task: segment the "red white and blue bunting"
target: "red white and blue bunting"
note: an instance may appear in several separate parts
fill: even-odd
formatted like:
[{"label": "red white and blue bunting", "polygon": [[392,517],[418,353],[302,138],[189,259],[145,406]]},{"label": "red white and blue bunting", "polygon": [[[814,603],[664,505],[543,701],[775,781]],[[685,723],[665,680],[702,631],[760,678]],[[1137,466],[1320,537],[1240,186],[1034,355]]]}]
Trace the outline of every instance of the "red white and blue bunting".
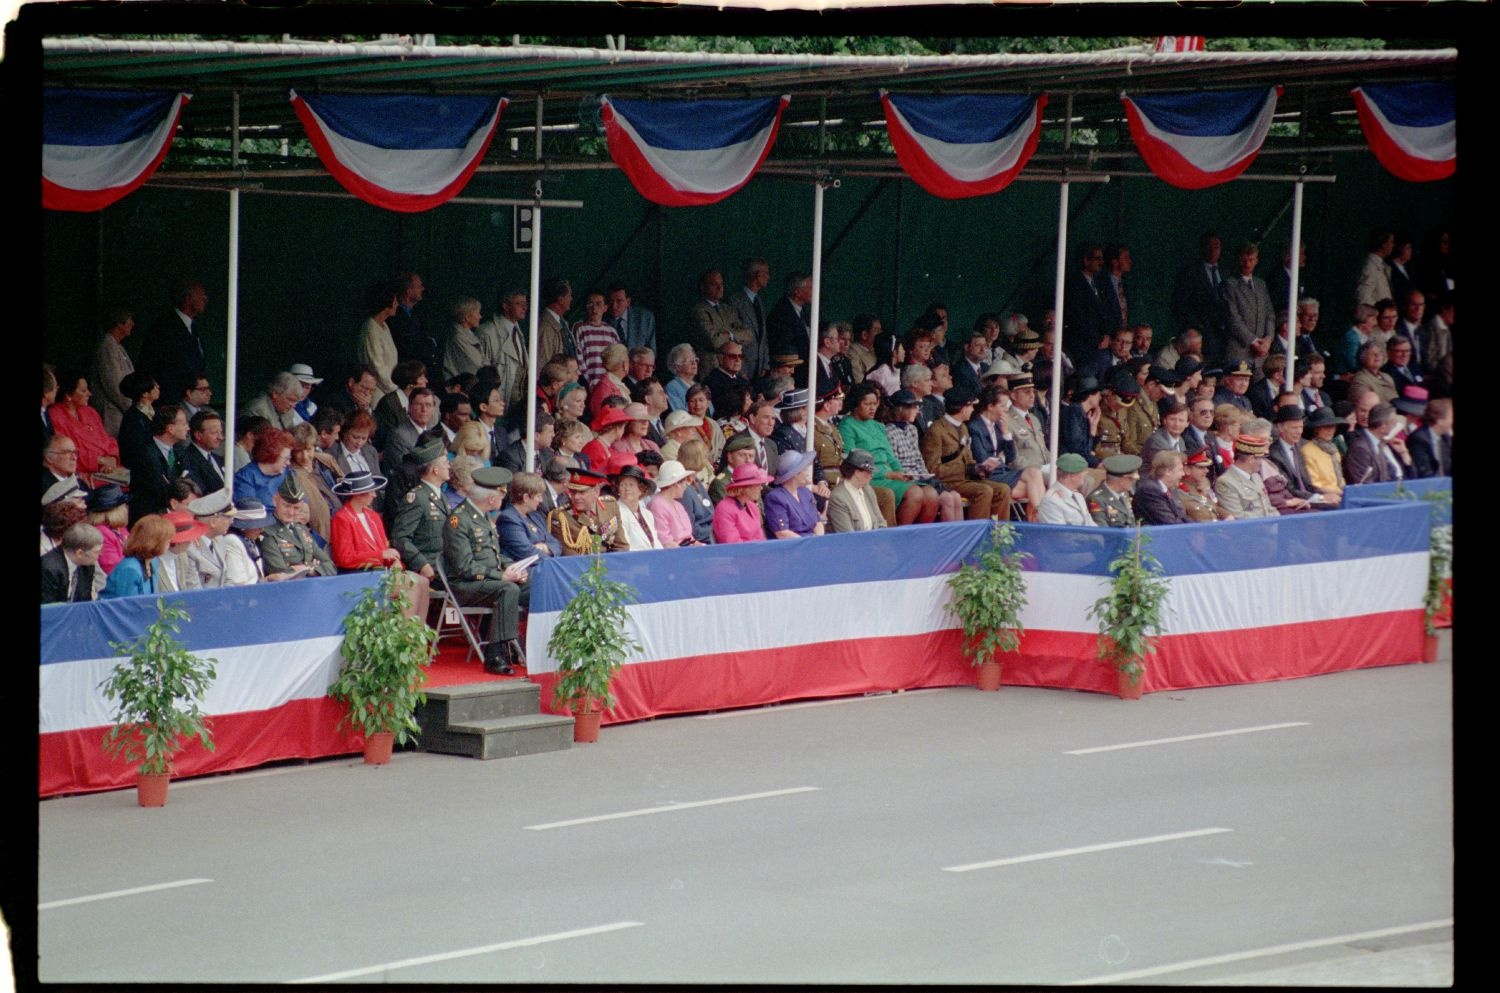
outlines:
[{"label": "red white and blue bunting", "polygon": [[648,101],[617,99],[601,96],[601,115],[611,156],[644,198],[665,206],[689,206],[709,204],[724,199],[746,185],[773,147],[783,112],[791,98]]},{"label": "red white and blue bunting", "polygon": [[1158,178],[1183,189],[1199,189],[1227,182],[1242,173],[1251,163],[1260,149],[1271,126],[1281,87],[1267,89],[1157,94],[1137,96],[1122,95],[1131,134],[1143,159]]},{"label": "red white and blue bunting", "polygon": [[327,94],[312,96],[291,92],[292,104],[324,166],[344,188],[366,202],[398,212],[422,212],[446,202],[462,190],[481,161],[493,137],[507,100],[489,96],[457,95],[432,96]]},{"label": "red white and blue bunting", "polygon": [[943,95],[896,94],[881,89],[880,96],[892,145],[903,170],[928,193],[952,199],[992,194],[1008,186],[1034,153],[1041,131],[1042,113],[1047,101],[1046,95],[959,94]]},{"label": "red white and blue bunting", "polygon": [[1355,87],[1351,92],[1358,112],[1360,124],[1372,151],[1384,168],[1401,179],[1417,182],[1442,179],[1452,175],[1456,166],[1456,98],[1454,85],[1448,82],[1426,83],[1420,82],[1400,85]]},{"label": "red white and blue bunting", "polygon": [[46,209],[88,212],[101,210],[139,187],[157,170],[167,153],[189,95],[185,93],[71,90],[47,89],[43,96],[42,203]]}]

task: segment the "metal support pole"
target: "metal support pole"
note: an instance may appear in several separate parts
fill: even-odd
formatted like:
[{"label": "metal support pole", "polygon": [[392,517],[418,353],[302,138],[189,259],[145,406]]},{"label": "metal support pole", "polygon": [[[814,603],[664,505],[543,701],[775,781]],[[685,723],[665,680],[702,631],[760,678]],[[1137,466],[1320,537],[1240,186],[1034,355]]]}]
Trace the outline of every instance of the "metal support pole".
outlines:
[{"label": "metal support pole", "polygon": [[1296,355],[1295,347],[1300,277],[1300,252],[1304,185],[1300,180],[1294,184],[1294,195],[1291,240],[1291,268],[1290,272],[1286,338],[1285,343],[1287,363],[1284,379],[1283,392],[1288,394],[1294,390]]},{"label": "metal support pole", "polygon": [[[1049,394],[1049,448],[1053,457],[1047,468],[1047,482],[1049,489],[1055,482],[1061,418],[1060,401],[1063,375],[1062,371],[1065,281],[1065,262],[1067,255],[1067,228],[1070,184],[1065,181],[1059,185],[1059,207],[1057,233],[1057,260],[1054,291],[1054,336],[1051,380]],[[1032,507],[1039,508],[1041,495],[1028,494]]]},{"label": "metal support pole", "polygon": [[812,282],[812,296],[809,315],[810,336],[808,360],[808,389],[805,451],[813,451],[817,380],[819,368],[817,353],[819,338],[820,292],[821,286],[824,184],[821,180],[814,185],[814,205],[811,276]]},{"label": "metal support pole", "polygon": [[533,206],[528,327],[530,360],[527,365],[527,412],[525,441],[526,461],[526,471],[533,471],[535,464],[535,444],[539,338],[541,242],[542,232],[542,185],[539,179],[535,185],[535,202]]},{"label": "metal support pole", "polygon": [[233,495],[235,419],[237,407],[237,343],[239,244],[239,190],[230,190],[229,195],[229,234],[228,255],[226,345],[227,351],[225,397],[223,415],[225,434],[224,450],[225,460],[224,468],[226,489],[231,500]]}]

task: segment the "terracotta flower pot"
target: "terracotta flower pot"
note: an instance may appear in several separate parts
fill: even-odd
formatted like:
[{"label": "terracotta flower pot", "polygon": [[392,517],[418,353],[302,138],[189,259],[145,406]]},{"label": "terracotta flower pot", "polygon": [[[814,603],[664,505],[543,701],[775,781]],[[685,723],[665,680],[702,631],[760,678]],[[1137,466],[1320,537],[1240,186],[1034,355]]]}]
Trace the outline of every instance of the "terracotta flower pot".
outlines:
[{"label": "terracotta flower pot", "polygon": [[1119,698],[1125,700],[1140,700],[1142,696],[1144,680],[1144,671],[1140,674],[1138,678],[1132,679],[1129,673],[1121,670],[1116,670],[1116,691]]},{"label": "terracotta flower pot", "polygon": [[389,763],[392,756],[395,736],[393,732],[379,732],[368,736],[365,740],[363,754],[365,764],[381,765]]},{"label": "terracotta flower pot", "polygon": [[997,661],[983,663],[978,666],[977,688],[982,691],[997,691],[1001,684],[1002,665]]},{"label": "terracotta flower pot", "polygon": [[170,775],[165,773],[157,774],[150,774],[140,773],[138,777],[138,805],[145,807],[163,807],[167,800],[168,786],[170,779]]},{"label": "terracotta flower pot", "polygon": [[598,741],[600,726],[601,712],[598,708],[589,710],[578,709],[574,711],[575,722],[574,742],[590,743]]},{"label": "terracotta flower pot", "polygon": [[1433,663],[1437,661],[1439,648],[1439,639],[1437,635],[1429,635],[1424,638],[1423,662],[1428,663]]}]

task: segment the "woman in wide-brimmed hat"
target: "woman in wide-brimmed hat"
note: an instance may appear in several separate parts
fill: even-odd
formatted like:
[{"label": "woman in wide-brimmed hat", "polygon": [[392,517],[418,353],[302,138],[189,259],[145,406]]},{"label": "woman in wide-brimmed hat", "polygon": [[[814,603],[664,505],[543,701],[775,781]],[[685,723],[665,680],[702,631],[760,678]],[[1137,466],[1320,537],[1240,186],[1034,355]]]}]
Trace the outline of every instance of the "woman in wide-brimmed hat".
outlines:
[{"label": "woman in wide-brimmed hat", "polygon": [[815,497],[811,489],[813,466],[816,456],[814,452],[792,450],[779,455],[774,485],[765,495],[764,501],[767,530],[777,539],[790,539],[824,534],[824,525],[818,511]]},{"label": "woman in wide-brimmed hat", "polygon": [[86,505],[88,514],[87,520],[100,532],[104,543],[96,566],[106,577],[124,557],[124,545],[128,537],[127,521],[128,517],[127,497],[120,486],[113,484],[106,484],[89,492]]},{"label": "woman in wide-brimmed hat", "polygon": [[370,508],[376,496],[387,484],[387,478],[365,471],[355,471],[347,475],[334,486],[334,493],[343,500],[343,506],[332,516],[330,550],[334,563],[342,573],[368,569],[380,569],[400,561],[399,553],[390,547],[381,517]]},{"label": "woman in wide-brimmed hat", "polygon": [[657,536],[654,524],[643,500],[656,490],[656,486],[637,463],[634,454],[616,452],[611,457],[608,467],[608,476],[618,505],[622,531],[631,551],[661,549],[663,545]]},{"label": "woman in wide-brimmed hat", "polygon": [[772,477],[751,462],[735,466],[732,475],[725,485],[725,497],[715,506],[713,533],[716,542],[721,544],[765,540],[760,498],[763,487],[773,481]]},{"label": "woman in wide-brimmed hat", "polygon": [[661,465],[656,478],[656,493],[651,497],[648,506],[656,528],[656,533],[663,547],[672,548],[695,544],[692,519],[682,499],[687,487],[692,483],[694,474],[679,461],[667,460]]}]

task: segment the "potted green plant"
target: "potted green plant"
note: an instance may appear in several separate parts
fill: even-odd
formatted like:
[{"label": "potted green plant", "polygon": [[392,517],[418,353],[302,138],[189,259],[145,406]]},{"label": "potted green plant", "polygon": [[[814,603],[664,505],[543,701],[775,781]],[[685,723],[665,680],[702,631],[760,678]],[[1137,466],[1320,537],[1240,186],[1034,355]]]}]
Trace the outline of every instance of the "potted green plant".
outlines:
[{"label": "potted green plant", "polygon": [[1452,556],[1452,533],[1450,527],[1435,527],[1431,530],[1429,572],[1424,601],[1424,661],[1429,663],[1437,661],[1438,647],[1438,635],[1436,619],[1441,612],[1451,614],[1451,604],[1449,591]]},{"label": "potted green plant", "polygon": [[1016,539],[1015,529],[1009,523],[996,521],[992,528],[989,547],[979,554],[975,564],[964,563],[946,582],[952,594],[947,610],[961,622],[963,633],[963,652],[978,672],[977,688],[984,691],[996,691],[1000,686],[1002,665],[997,655],[1017,651],[1024,631],[1019,615],[1026,605],[1026,588],[1021,566],[1028,554],[1011,552]]},{"label": "potted green plant", "polygon": [[1116,670],[1117,695],[1123,699],[1141,699],[1146,656],[1155,651],[1155,640],[1162,633],[1165,601],[1171,588],[1161,565],[1146,549],[1151,539],[1138,527],[1134,538],[1108,566],[1114,577],[1108,592],[1094,603],[1087,615],[1098,619],[1098,657]]},{"label": "potted green plant", "polygon": [[358,730],[364,737],[364,759],[367,764],[388,764],[395,743],[406,744],[420,729],[414,714],[426,698],[421,689],[436,640],[436,632],[410,611],[409,578],[398,569],[386,569],[379,583],[363,590],[354,608],[344,619],[343,664],[328,694],[347,706],[340,724]]},{"label": "potted green plant", "polygon": [[158,597],[156,620],[133,642],[111,642],[111,649],[124,655],[100,687],[106,698],[117,703],[114,725],[102,741],[105,753],[138,763],[138,804],[147,807],[164,806],[175,755],[184,747],[184,738],[196,737],[207,751],[215,749],[207,716],[200,708],[201,698],[216,677],[216,659],[194,656],[177,638],[182,623],[191,619],[181,604],[169,605]]},{"label": "potted green plant", "polygon": [[575,716],[575,742],[597,741],[602,711],[615,703],[610,681],[622,666],[626,654],[641,647],[626,634],[628,615],[626,605],[636,601],[636,591],[629,584],[609,579],[596,536],[592,564],[573,585],[573,595],[561,613],[548,641],[547,650],[556,663],[558,676],[554,689],[554,705],[570,710]]}]

